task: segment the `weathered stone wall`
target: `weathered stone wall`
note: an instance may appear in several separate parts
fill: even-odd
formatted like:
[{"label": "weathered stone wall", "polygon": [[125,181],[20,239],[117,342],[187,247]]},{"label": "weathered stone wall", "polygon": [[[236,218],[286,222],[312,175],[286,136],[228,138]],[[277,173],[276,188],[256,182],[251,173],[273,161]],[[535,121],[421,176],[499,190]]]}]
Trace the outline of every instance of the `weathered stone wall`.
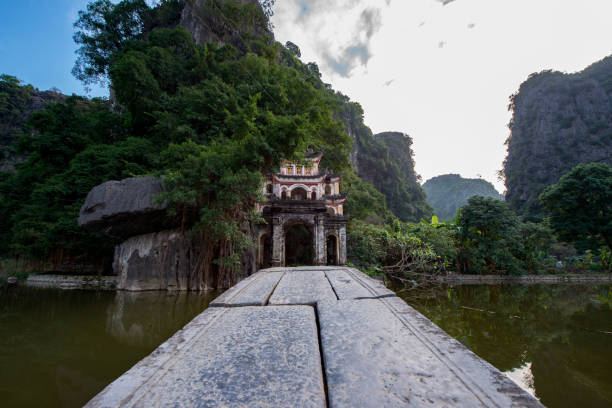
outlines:
[{"label": "weathered stone wall", "polygon": [[[245,277],[256,271],[256,248],[249,248],[241,257],[241,267],[228,282],[218,281],[217,276],[204,276],[203,267],[198,261],[203,243],[175,229],[163,231],[131,237],[115,247],[113,270],[118,274],[118,289],[133,291],[152,290],[186,290],[197,291],[229,287]],[[253,235],[252,227],[248,224],[243,226],[243,230],[249,237]]]},{"label": "weathered stone wall", "polygon": [[211,289],[195,271],[198,254],[197,246],[193,241],[178,230],[168,230],[159,232],[131,237],[116,247],[113,264],[113,268],[119,277],[118,288],[126,290],[200,290]]}]

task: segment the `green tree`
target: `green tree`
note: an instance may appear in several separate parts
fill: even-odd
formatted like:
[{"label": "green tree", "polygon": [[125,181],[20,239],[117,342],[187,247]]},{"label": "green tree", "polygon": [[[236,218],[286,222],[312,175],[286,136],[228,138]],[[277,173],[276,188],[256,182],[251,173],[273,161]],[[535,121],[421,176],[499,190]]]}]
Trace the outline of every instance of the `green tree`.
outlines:
[{"label": "green tree", "polygon": [[111,0],[97,0],[89,3],[85,11],[79,11],[79,19],[73,24],[77,30],[73,36],[74,41],[81,46],[77,51],[78,57],[72,72],[75,77],[87,84],[90,83],[104,81],[108,76],[108,70],[112,55],[123,47],[125,43],[141,34],[144,28],[144,14],[149,8],[144,0],[125,0],[115,5]]},{"label": "green tree", "polygon": [[112,56],[124,47],[127,42],[138,37],[156,27],[174,26],[178,23],[183,5],[182,0],[163,0],[155,2],[156,7],[151,8],[145,0],[124,0],[116,4],[110,0],[96,0],[90,2],[85,10],[79,11],[79,17],[74,24],[76,30],[73,36],[74,41],[80,46],[77,52],[77,59],[72,71],[73,75],[86,84],[91,84],[96,82],[105,83],[108,78],[109,70]]},{"label": "green tree", "polygon": [[521,237],[520,222],[517,216],[511,211],[506,203],[489,197],[474,196],[468,200],[468,204],[460,209],[457,219],[458,233],[457,232],[458,250],[457,266],[461,273],[494,274],[519,274],[524,272],[524,248]]},{"label": "green tree", "polygon": [[561,239],[575,243],[578,249],[597,249],[603,244],[612,250],[612,166],[602,163],[589,163],[575,166],[571,171],[561,177],[559,182],[547,188],[540,196],[540,200],[544,208],[549,212],[551,226]]}]

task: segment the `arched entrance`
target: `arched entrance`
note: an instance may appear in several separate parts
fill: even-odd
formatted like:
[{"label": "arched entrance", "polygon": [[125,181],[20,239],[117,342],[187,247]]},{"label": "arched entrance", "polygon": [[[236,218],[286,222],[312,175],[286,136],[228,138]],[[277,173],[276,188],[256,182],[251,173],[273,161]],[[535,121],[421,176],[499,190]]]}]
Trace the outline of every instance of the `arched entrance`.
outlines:
[{"label": "arched entrance", "polygon": [[261,235],[259,242],[259,255],[258,259],[260,268],[267,268],[272,266],[272,244],[271,235],[268,233]]},{"label": "arched entrance", "polygon": [[298,188],[293,189],[291,193],[291,199],[296,200],[306,200],[307,198],[307,191],[300,187],[296,187]]},{"label": "arched entrance", "polygon": [[326,245],[327,265],[339,265],[338,252],[338,242],[337,237],[333,234],[329,234],[326,239]]},{"label": "arched entrance", "polygon": [[300,265],[314,265],[314,257],[313,232],[311,227],[302,223],[298,223],[291,226],[286,229],[285,238],[285,266]]}]

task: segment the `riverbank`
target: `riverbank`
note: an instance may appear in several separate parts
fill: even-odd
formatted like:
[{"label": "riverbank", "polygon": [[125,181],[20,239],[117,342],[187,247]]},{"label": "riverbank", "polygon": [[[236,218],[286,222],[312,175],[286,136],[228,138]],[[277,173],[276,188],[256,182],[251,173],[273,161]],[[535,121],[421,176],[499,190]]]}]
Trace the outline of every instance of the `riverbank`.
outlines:
[{"label": "riverbank", "polygon": [[[537,275],[508,276],[502,275],[472,275],[450,274],[438,278],[440,282],[452,285],[507,284],[548,284],[571,283],[612,283],[612,274],[583,274]],[[44,288],[55,288],[67,290],[117,290],[118,276],[72,275],[32,274],[22,283],[26,286]],[[374,279],[383,281],[383,276],[369,276]]]},{"label": "riverbank", "polygon": [[512,284],[516,283],[521,284],[540,284],[579,283],[603,283],[612,282],[612,274],[575,274],[553,275],[525,275],[517,276],[495,275],[472,275],[450,274],[439,278],[441,282],[451,284],[467,285],[476,284],[503,284],[505,283]]},{"label": "riverbank", "polygon": [[25,282],[26,286],[41,288],[55,288],[69,290],[79,289],[80,290],[116,290],[118,280],[117,276],[76,275],[69,275],[33,274],[28,276]]}]

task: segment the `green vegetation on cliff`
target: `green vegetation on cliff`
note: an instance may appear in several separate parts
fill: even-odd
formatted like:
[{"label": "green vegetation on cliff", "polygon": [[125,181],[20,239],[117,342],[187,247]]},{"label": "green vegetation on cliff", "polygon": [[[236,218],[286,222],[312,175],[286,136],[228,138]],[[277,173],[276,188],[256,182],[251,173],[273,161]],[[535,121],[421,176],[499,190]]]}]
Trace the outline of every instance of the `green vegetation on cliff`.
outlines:
[{"label": "green vegetation on cliff", "polygon": [[356,157],[358,173],[363,180],[370,183],[385,195],[389,209],[399,218],[403,221],[417,222],[422,218],[429,219],[433,213],[432,208],[427,204],[424,191],[419,182],[419,178],[415,171],[411,137],[405,134],[397,132],[387,132],[378,134],[373,137],[367,128],[356,134]]},{"label": "green vegetation on cliff", "polygon": [[422,185],[427,195],[427,201],[434,209],[435,215],[444,220],[453,220],[457,214],[457,210],[466,204],[469,198],[474,196],[491,197],[499,200],[503,200],[503,196],[499,194],[493,185],[488,181],[481,179],[466,179],[457,174],[448,174],[434,177],[428,180]]},{"label": "green vegetation on cliff", "polygon": [[509,108],[513,114],[509,125],[511,133],[506,142],[508,151],[503,170],[507,189],[506,199],[512,209],[527,220],[539,220],[546,216],[537,198],[546,187],[557,182],[560,178],[577,164],[595,162],[612,164],[612,57],[608,57],[575,74],[546,71],[531,75],[520,87],[517,93],[512,96]]},{"label": "green vegetation on cliff", "polygon": [[29,85],[22,84],[17,78],[7,75],[0,75],[0,170],[4,167],[9,168],[17,161],[22,158],[16,152],[16,148],[15,144],[19,137],[28,133],[27,120],[33,112],[43,109],[48,101],[59,101],[64,100],[65,96],[53,90],[42,92]]},{"label": "green vegetation on cliff", "polygon": [[[354,218],[389,224],[395,217],[387,208],[385,195],[359,177],[352,168],[350,157],[353,141],[347,131],[347,119],[364,129],[363,140],[382,146],[363,124],[361,107],[323,83],[316,64],[303,64],[296,56],[296,47],[282,47],[267,34],[258,36],[256,31],[241,37],[230,36],[238,45],[196,44],[192,34],[176,24],[177,16],[173,1],[162,1],[160,7],[152,8],[137,0],[113,4],[106,0],[96,0],[80,13],[75,38],[81,47],[74,73],[86,82],[110,81],[114,100],[88,99],[75,96],[53,103],[31,117],[18,136],[18,151],[29,158],[15,167],[17,171],[0,173],[0,228],[4,245],[0,251],[5,256],[52,261],[54,270],[73,270],[85,264],[109,267],[113,242],[77,228],[77,214],[87,192],[94,186],[108,180],[148,174],[164,175],[168,190],[164,196],[174,213],[189,221],[197,233],[206,234],[203,268],[212,267],[224,276],[218,281],[231,281],[241,251],[249,244],[240,226],[251,217],[263,174],[278,167],[282,158],[297,159],[309,148],[325,152],[322,166],[345,175],[341,188],[348,194],[347,213]],[[215,19],[232,32],[238,29],[223,4],[212,3]],[[408,163],[390,165],[393,177],[401,179]],[[14,83],[17,91],[29,92],[29,87]],[[385,149],[384,161],[389,164],[393,159]],[[265,9],[255,8],[248,11],[264,13]],[[159,16],[164,7],[171,12]]]}]

